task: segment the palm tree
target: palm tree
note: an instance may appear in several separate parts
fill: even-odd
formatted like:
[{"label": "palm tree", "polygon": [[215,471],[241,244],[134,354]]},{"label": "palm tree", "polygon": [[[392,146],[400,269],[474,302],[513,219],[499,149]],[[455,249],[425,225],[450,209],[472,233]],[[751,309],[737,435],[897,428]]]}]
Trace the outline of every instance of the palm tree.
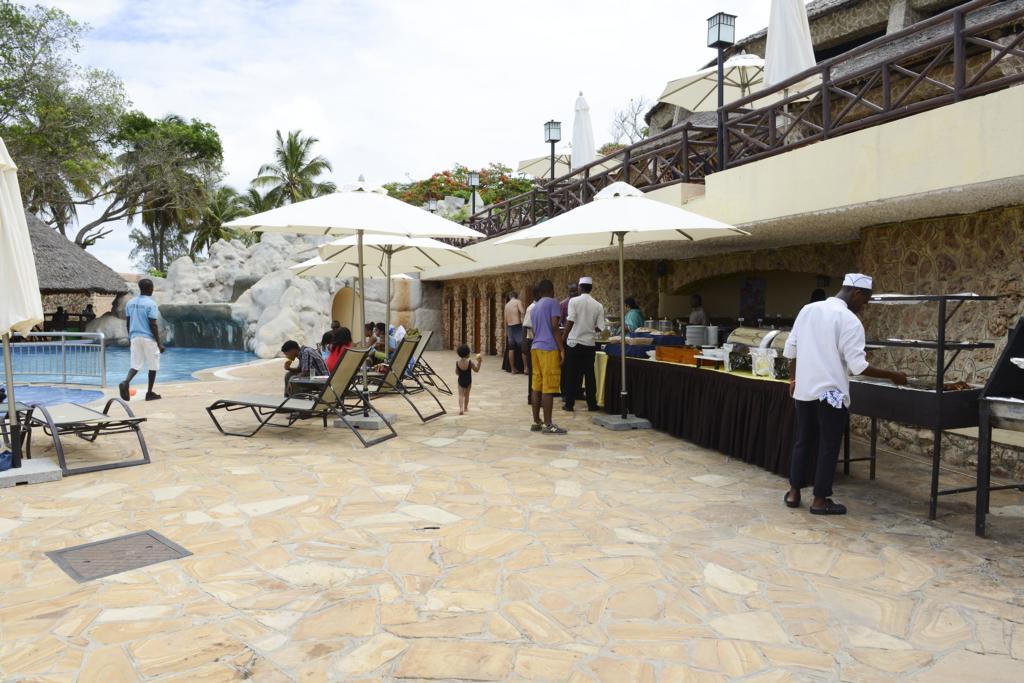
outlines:
[{"label": "palm tree", "polygon": [[221,185],[210,195],[208,203],[195,227],[192,237],[189,253],[193,257],[204,251],[209,252],[210,247],[218,240],[227,240],[236,237],[237,233],[231,229],[224,227],[224,224],[245,214],[246,210],[241,197],[235,189],[226,185]]},{"label": "palm tree", "polygon": [[259,188],[269,188],[267,195],[272,200],[274,207],[328,194],[336,189],[335,183],[316,180],[321,174],[333,170],[330,162],[321,155],[313,155],[313,147],[319,140],[312,136],[303,136],[301,130],[290,131],[285,140],[278,129],[276,136],[275,162],[263,165],[258,171],[258,175],[252,182],[253,186]]},{"label": "palm tree", "polygon": [[239,201],[243,209],[242,215],[252,215],[264,212],[276,208],[273,199],[270,195],[270,193],[262,194],[255,188],[251,186],[244,195],[240,195]]}]

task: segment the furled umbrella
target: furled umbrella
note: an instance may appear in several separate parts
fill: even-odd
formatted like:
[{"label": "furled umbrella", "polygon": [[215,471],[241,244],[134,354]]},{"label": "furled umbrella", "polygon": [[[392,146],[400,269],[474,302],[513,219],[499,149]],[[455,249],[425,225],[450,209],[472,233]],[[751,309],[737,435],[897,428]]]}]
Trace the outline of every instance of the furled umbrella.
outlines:
[{"label": "furled umbrella", "polygon": [[806,9],[804,0],[772,0],[768,30],[763,82],[765,87],[780,83],[815,66],[816,62]]},{"label": "furled umbrella", "polygon": [[573,171],[596,160],[596,155],[594,137],[589,107],[581,91],[575,103],[575,111],[572,135],[572,152],[570,164]]},{"label": "furled umbrella", "polygon": [[[520,242],[534,247],[572,245],[594,248],[618,246],[619,292],[620,314],[624,317],[624,246],[629,243],[684,240],[692,241],[710,238],[750,234],[743,230],[707,217],[645,197],[641,191],[623,182],[615,182],[599,192],[592,201],[541,223],[498,240],[497,245]],[[621,362],[620,418],[595,417],[593,421],[613,429],[649,427],[649,423],[629,415],[626,375],[625,330],[623,326],[620,342]]]},{"label": "furled umbrella", "polygon": [[0,333],[2,341],[8,405],[7,418],[11,423],[12,467],[20,467],[21,443],[13,377],[11,334],[15,332],[26,334],[36,325],[42,323],[44,316],[33,254],[17,177],[17,168],[10,156],[2,139],[0,139]]}]

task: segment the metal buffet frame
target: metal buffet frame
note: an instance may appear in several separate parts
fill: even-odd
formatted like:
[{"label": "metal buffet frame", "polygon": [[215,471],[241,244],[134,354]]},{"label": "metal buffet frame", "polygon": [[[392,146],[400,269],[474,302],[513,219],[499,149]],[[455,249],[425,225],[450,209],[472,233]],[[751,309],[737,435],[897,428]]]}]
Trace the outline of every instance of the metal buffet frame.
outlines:
[{"label": "metal buffet frame", "polygon": [[[1013,366],[1010,361],[1011,357],[1024,356],[1024,318],[1021,318],[1014,329],[1010,331],[1008,342],[992,372],[979,400],[979,421],[976,502],[975,534],[983,538],[986,533],[986,516],[989,511],[989,495],[991,491],[1013,489],[1024,491],[1024,483],[991,485],[991,457],[992,429],[996,427],[1016,431],[1024,432],[1024,403],[999,399],[1003,397],[1024,399],[1024,370]],[[1019,387],[1015,393],[1011,385]]]},{"label": "metal buffet frame", "polygon": [[996,301],[999,297],[970,294],[948,295],[884,295],[871,298],[876,303],[925,304],[936,303],[938,308],[938,322],[937,335],[934,341],[891,340],[869,341],[868,348],[884,347],[935,350],[936,355],[934,392],[921,392],[922,402],[893,407],[892,401],[872,400],[870,394],[877,393],[879,397],[896,396],[891,392],[902,391],[893,387],[862,382],[851,385],[851,396],[856,390],[870,395],[851,402],[851,413],[870,417],[870,449],[868,457],[851,459],[847,438],[843,457],[844,473],[848,474],[851,461],[870,461],[870,479],[875,480],[877,453],[878,420],[883,419],[932,429],[933,434],[932,461],[928,519],[935,520],[939,496],[971,492],[980,486],[939,489],[942,432],[949,429],[978,426],[977,403],[982,390],[944,392],[945,375],[959,354],[964,350],[993,349],[995,344],[987,342],[962,342],[948,340],[946,334],[948,323],[964,304],[970,302]]}]

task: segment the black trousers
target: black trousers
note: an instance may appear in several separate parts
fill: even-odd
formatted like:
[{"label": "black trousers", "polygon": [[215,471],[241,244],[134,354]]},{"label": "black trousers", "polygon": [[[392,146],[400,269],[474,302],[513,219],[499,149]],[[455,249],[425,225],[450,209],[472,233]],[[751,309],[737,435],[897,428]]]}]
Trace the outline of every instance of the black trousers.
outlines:
[{"label": "black trousers", "polygon": [[832,487],[841,444],[848,418],[848,409],[836,409],[824,401],[795,401],[797,430],[791,461],[790,485],[800,490],[808,484],[805,480],[810,458],[816,458],[816,464],[813,493],[815,497],[826,498],[831,496],[833,491]]},{"label": "black trousers", "polygon": [[588,409],[597,410],[597,391],[594,366],[595,362],[596,347],[579,344],[575,346],[566,346],[566,370],[562,375],[566,378],[563,393],[563,399],[567,407],[573,408],[578,394],[582,380],[585,384]]}]

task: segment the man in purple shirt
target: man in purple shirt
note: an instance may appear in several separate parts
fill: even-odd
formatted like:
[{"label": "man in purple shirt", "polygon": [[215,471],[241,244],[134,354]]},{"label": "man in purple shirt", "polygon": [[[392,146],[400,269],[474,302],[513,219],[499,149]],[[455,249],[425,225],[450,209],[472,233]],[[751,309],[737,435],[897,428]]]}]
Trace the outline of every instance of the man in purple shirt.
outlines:
[{"label": "man in purple shirt", "polygon": [[[531,355],[532,374],[531,378],[533,423],[530,430],[550,434],[566,434],[565,430],[552,423],[552,416],[554,397],[560,394],[561,366],[564,359],[564,350],[562,337],[558,329],[560,314],[559,302],[553,299],[553,286],[550,280],[544,279],[536,285],[541,298],[535,303],[530,317],[534,335],[530,351]],[[541,422],[541,409],[542,405],[544,418]]]}]

